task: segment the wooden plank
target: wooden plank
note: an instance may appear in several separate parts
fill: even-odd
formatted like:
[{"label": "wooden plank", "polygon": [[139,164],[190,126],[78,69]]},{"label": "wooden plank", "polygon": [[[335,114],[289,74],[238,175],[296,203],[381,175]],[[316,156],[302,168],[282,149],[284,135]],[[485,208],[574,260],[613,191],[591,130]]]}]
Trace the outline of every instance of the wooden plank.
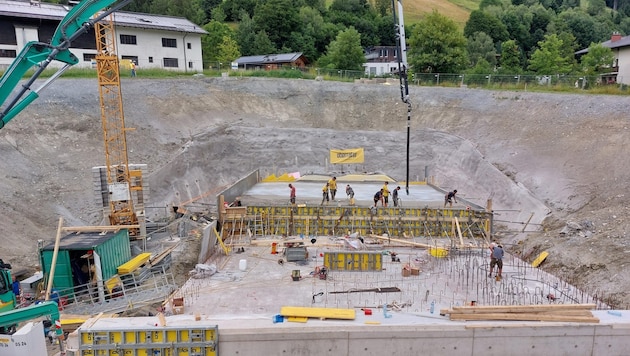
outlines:
[{"label": "wooden plank", "polygon": [[576,322],[599,323],[599,319],[592,316],[588,317],[582,316],[566,316],[542,314],[518,313],[519,314],[511,313],[489,313],[485,314],[451,314],[450,320],[466,321],[473,320],[477,321],[482,320],[495,320],[518,321],[537,321],[560,322]]},{"label": "wooden plank", "polygon": [[[592,312],[590,310],[582,309],[575,310],[556,310],[536,311],[526,312],[529,314],[545,314],[552,315],[575,316],[592,316]],[[439,314],[443,315],[450,314],[450,315],[459,314],[459,315],[464,314],[471,315],[469,314],[482,315],[490,313],[488,312],[465,312],[457,311],[446,309],[441,309]],[[506,314],[516,315],[520,314],[520,312],[506,312]]]},{"label": "wooden plank", "polygon": [[400,243],[404,245],[407,245],[417,247],[427,248],[436,247],[428,244],[417,243],[409,241],[398,239],[391,238],[378,235],[372,235],[374,234],[368,236],[376,239],[390,241]]},{"label": "wooden plank", "polygon": [[287,321],[290,322],[294,322],[305,323],[308,321],[308,317],[301,317],[289,316],[288,318],[287,316]]},{"label": "wooden plank", "polygon": [[462,235],[460,225],[458,220],[457,217],[452,218],[454,219],[455,224],[457,232],[460,242],[460,246],[464,246],[463,236]]},{"label": "wooden plank", "polygon": [[123,229],[139,229],[141,225],[118,225],[112,226],[108,225],[106,226],[84,226],[66,227],[62,227],[60,231],[67,232],[98,232],[105,231],[109,232],[116,231]]},{"label": "wooden plank", "polygon": [[465,306],[453,307],[453,313],[477,313],[475,314],[484,313],[505,313],[528,312],[542,311],[565,310],[574,310],[579,309],[588,310],[592,310],[596,308],[596,304],[550,304],[548,305],[523,305],[501,306]]},{"label": "wooden plank", "polygon": [[327,308],[301,307],[297,307],[285,306],[281,308],[280,315],[287,317],[307,317],[327,319],[335,319],[354,320],[356,315],[355,310],[353,309]]}]

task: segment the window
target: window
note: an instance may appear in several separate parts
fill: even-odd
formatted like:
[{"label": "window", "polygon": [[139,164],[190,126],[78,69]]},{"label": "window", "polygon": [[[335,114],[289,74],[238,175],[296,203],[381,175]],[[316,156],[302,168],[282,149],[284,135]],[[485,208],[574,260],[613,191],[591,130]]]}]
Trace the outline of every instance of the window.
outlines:
[{"label": "window", "polygon": [[192,44],[191,43],[187,43],[187,49],[192,49]]},{"label": "window", "polygon": [[188,63],[188,68],[192,68],[191,69],[193,68],[193,63],[194,62],[190,61]]},{"label": "window", "polygon": [[176,58],[165,58],[163,59],[164,65],[164,67],[169,68],[178,68],[178,59]]},{"label": "window", "polygon": [[134,62],[136,64],[140,63],[138,61],[138,56],[123,56],[125,55],[121,56],[121,59],[125,60],[129,60]]},{"label": "window", "polygon": [[149,63],[153,63],[153,58],[151,55],[149,58],[148,56],[148,61]]},{"label": "window", "polygon": [[16,58],[17,54],[16,50],[4,49],[0,49],[0,57],[7,58]]},{"label": "window", "polygon": [[84,53],[83,56],[83,61],[90,61],[90,62],[95,59],[96,55],[97,54],[89,53]]},{"label": "window", "polygon": [[137,39],[135,35],[122,35],[121,33],[120,38],[120,43],[123,44],[136,45],[137,43]]},{"label": "window", "polygon": [[388,57],[388,49],[380,49],[379,54],[380,57]]},{"label": "window", "polygon": [[177,40],[173,38],[162,38],[162,45],[163,47],[167,47],[176,48],[177,46]]}]

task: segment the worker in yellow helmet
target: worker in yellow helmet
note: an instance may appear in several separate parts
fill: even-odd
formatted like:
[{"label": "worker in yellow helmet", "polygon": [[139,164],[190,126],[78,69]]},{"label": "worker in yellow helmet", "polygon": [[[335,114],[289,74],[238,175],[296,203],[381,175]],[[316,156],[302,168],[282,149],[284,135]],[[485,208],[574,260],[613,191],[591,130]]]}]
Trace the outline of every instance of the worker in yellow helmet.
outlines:
[{"label": "worker in yellow helmet", "polygon": [[330,192],[331,200],[334,201],[335,201],[336,194],[337,190],[337,182],[336,177],[332,177],[328,182]]},{"label": "worker in yellow helmet", "polygon": [[389,182],[385,181],[382,189],[383,205],[385,207],[387,207],[389,198],[389,194],[390,192],[388,188],[388,183]]}]

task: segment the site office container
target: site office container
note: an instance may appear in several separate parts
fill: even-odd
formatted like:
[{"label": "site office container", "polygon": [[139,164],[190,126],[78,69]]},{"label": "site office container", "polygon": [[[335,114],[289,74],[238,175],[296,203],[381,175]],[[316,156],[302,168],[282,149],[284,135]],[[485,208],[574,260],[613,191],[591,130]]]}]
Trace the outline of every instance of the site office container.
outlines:
[{"label": "site office container", "polygon": [[[104,233],[94,232],[72,233],[61,238],[58,253],[53,281],[53,287],[63,295],[68,295],[72,293],[72,288],[96,281],[95,254],[100,258],[103,282],[117,274],[117,267],[123,264],[131,259],[131,253],[128,230],[122,229],[116,232],[108,232]],[[55,244],[54,242],[40,248],[39,255],[41,265],[46,278],[50,274]]]}]

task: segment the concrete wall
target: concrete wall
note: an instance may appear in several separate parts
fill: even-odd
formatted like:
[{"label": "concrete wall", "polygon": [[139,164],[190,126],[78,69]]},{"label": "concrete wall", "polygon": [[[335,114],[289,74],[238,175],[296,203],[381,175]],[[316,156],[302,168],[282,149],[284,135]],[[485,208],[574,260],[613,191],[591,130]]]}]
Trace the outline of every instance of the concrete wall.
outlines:
[{"label": "concrete wall", "polygon": [[217,207],[221,208],[221,204],[219,200],[219,196],[224,195],[224,201],[229,203],[233,202],[236,198],[241,196],[247,191],[260,181],[260,177],[259,170],[254,170],[246,176],[235,183],[217,195]]},{"label": "concrete wall", "polygon": [[381,326],[344,328],[340,330],[329,328],[316,329],[305,327],[288,331],[284,329],[221,330],[219,332],[219,353],[225,355],[253,356],[264,355],[325,355],[329,356],[410,355],[454,356],[498,355],[502,356],[517,355],[547,355],[596,356],[627,355],[630,348],[630,326],[616,327],[609,325],[563,325],[555,323],[528,327],[516,325],[496,327],[487,324],[446,326]]},{"label": "concrete wall", "polygon": [[197,263],[205,263],[210,257],[216,249],[217,244],[217,240],[216,236],[212,230],[216,229],[217,222],[213,220],[213,222],[205,226],[202,233],[202,237],[200,249],[198,257]]}]

